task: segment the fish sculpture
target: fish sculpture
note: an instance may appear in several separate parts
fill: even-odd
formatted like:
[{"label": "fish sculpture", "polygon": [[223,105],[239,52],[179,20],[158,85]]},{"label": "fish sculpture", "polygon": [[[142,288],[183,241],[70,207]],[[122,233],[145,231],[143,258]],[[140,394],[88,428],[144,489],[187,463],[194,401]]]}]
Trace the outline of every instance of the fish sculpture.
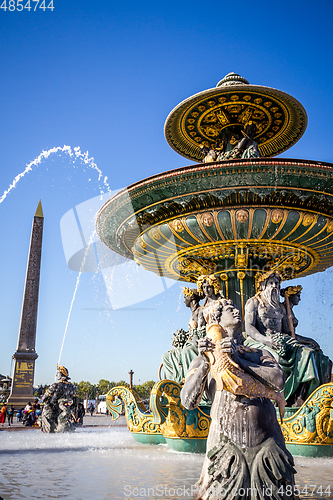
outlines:
[{"label": "fish sculpture", "polygon": [[[283,392],[278,392],[264,384],[247,373],[234,361],[229,353],[223,351],[221,347],[221,341],[228,336],[227,332],[217,323],[213,323],[208,326],[206,331],[206,335],[215,345],[214,351],[206,351],[204,354],[209,358],[211,375],[215,380],[218,391],[226,390],[236,395],[246,396],[250,398],[258,398],[262,397],[274,400],[277,404],[279,408],[280,416],[282,423],[286,404]],[[244,346],[237,346],[237,349],[240,354],[251,351],[251,349]]]}]

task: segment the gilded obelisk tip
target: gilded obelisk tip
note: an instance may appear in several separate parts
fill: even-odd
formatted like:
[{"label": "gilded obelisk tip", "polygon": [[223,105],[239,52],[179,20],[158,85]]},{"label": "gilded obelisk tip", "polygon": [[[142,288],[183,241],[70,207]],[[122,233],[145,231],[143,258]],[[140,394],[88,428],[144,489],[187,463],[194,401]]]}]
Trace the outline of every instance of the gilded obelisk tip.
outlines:
[{"label": "gilded obelisk tip", "polygon": [[38,206],[36,210],[35,217],[39,217],[43,218],[44,216],[43,217],[43,212],[41,202],[41,200],[39,200],[39,202]]}]

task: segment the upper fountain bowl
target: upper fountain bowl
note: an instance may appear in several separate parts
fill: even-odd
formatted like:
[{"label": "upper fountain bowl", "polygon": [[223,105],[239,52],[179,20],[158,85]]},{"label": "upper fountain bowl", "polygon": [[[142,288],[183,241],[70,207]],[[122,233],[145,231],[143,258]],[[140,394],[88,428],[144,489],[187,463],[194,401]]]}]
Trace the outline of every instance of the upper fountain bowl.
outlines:
[{"label": "upper fountain bowl", "polygon": [[261,156],[266,157],[275,156],[287,150],[301,138],[307,126],[307,117],[305,109],[295,98],[277,89],[255,85],[250,85],[246,79],[235,73],[229,73],[213,88],[200,92],[186,99],[172,110],[165,123],[165,132],[166,140],[173,149],[183,156],[191,160],[200,162],[204,159],[203,146],[215,148],[225,130],[243,136],[246,126],[254,124],[256,128],[254,139],[257,143]]}]

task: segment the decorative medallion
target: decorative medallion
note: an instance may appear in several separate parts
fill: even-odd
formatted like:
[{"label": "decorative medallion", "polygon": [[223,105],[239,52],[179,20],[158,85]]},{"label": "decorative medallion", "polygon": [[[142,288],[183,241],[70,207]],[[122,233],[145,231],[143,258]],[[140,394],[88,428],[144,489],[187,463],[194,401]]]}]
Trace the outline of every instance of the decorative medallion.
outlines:
[{"label": "decorative medallion", "polygon": [[247,221],[248,219],[249,214],[248,213],[246,210],[241,209],[236,212],[236,218],[239,223],[243,223]]},{"label": "decorative medallion", "polygon": [[304,226],[310,226],[314,221],[316,217],[315,215],[310,213],[306,213],[303,218],[303,220],[302,222]]},{"label": "decorative medallion", "polygon": [[165,136],[170,146],[180,154],[191,160],[202,161],[204,157],[202,150],[203,146],[215,148],[222,141],[227,130],[230,136],[234,135],[234,145],[241,138],[246,136],[245,130],[247,126],[254,125],[256,129],[254,139],[258,144],[261,156],[274,156],[285,151],[298,141],[305,131],[307,123],[307,118],[305,110],[299,102],[291,96],[279,90],[262,86],[250,85],[245,79],[234,73],[231,73],[218,83],[217,87],[200,92],[180,103],[169,115],[165,124]]},{"label": "decorative medallion", "polygon": [[326,229],[328,233],[329,233],[333,232],[333,220],[330,220],[327,225]]},{"label": "decorative medallion", "polygon": [[281,222],[283,218],[283,211],[278,209],[274,210],[273,210],[271,215],[271,219],[274,224],[277,224]]},{"label": "decorative medallion", "polygon": [[153,228],[149,230],[149,236],[156,240],[160,240],[161,239],[161,235],[160,230],[158,227],[153,227]]},{"label": "decorative medallion", "polygon": [[175,219],[177,220],[172,221],[172,225],[173,229],[177,232],[181,232],[185,229],[184,228],[182,221],[179,219]]},{"label": "decorative medallion", "polygon": [[205,226],[210,227],[213,225],[214,221],[213,217],[210,212],[206,212],[202,214],[201,218],[202,222]]}]

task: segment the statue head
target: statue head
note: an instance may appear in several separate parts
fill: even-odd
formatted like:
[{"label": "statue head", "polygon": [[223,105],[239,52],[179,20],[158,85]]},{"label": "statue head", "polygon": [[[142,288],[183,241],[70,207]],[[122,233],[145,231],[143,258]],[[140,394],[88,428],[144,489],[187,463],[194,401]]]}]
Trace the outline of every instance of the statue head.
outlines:
[{"label": "statue head", "polygon": [[207,297],[211,297],[214,295],[218,295],[221,289],[221,285],[219,280],[216,276],[212,274],[213,275],[203,275],[199,277],[197,281],[198,291],[200,293]]},{"label": "statue head", "polygon": [[271,217],[272,221],[274,224],[278,224],[283,219],[283,215],[284,215],[283,211],[279,209],[276,209],[272,211]]},{"label": "statue head", "polygon": [[195,311],[199,306],[199,302],[203,297],[198,291],[197,289],[191,289],[187,287],[183,288],[184,301],[185,305],[191,309],[191,311]]},{"label": "statue head", "polygon": [[65,367],[58,364],[57,365],[57,379],[60,380],[64,379],[66,380],[70,379],[68,370]]},{"label": "statue head", "polygon": [[260,296],[273,307],[278,307],[280,302],[279,301],[280,289],[281,277],[278,272],[270,271],[270,272],[263,274],[258,283],[259,284]]},{"label": "statue head", "polygon": [[212,226],[214,221],[213,216],[208,212],[206,212],[202,214],[202,221],[205,226],[210,227]]},{"label": "statue head", "polygon": [[244,223],[248,220],[248,216],[249,216],[247,211],[242,209],[241,209],[236,212],[236,218],[239,223]]},{"label": "statue head", "polygon": [[298,305],[301,299],[301,296],[302,286],[300,285],[296,286],[291,286],[281,289],[280,292],[281,296],[284,297],[288,294],[290,304],[293,306]]},{"label": "statue head", "polygon": [[241,314],[238,308],[234,305],[232,301],[223,298],[217,300],[212,307],[209,314],[208,321],[209,325],[207,329],[207,336],[209,336],[209,327],[214,324],[218,324],[226,331],[228,335],[232,337],[240,343],[240,332],[242,324]]}]

